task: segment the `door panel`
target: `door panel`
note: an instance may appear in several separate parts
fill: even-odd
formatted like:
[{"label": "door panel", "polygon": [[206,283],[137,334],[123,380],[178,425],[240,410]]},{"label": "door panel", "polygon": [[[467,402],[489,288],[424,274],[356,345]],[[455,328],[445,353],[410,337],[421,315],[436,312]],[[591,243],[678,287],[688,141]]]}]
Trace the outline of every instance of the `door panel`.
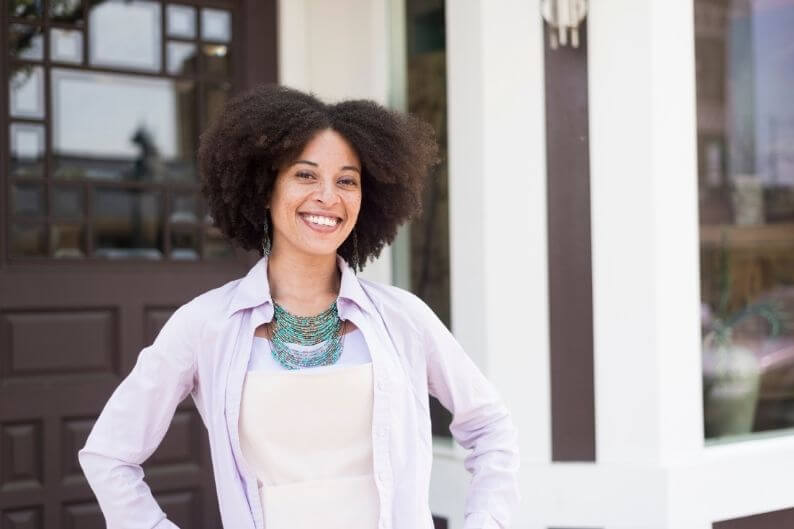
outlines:
[{"label": "door panel", "polygon": [[[275,82],[275,1],[207,1],[187,2],[90,0],[56,1],[3,0],[0,12],[0,40],[9,44],[0,63],[0,115],[4,119],[0,131],[0,528],[105,528],[104,520],[76,458],[105,402],[174,310],[198,294],[244,274],[259,256],[235,250],[218,234],[200,196],[194,157],[201,130],[214,118],[229,94],[258,82]],[[170,519],[182,528],[220,528],[207,436],[200,417],[189,398],[179,405],[163,443],[144,465],[147,483]]]}]

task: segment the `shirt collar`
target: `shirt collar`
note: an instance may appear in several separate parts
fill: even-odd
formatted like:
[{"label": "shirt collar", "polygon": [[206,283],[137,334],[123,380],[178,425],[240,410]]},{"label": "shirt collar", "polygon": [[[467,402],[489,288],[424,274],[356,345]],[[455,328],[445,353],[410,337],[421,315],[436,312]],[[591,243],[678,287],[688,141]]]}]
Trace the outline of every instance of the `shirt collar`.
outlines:
[{"label": "shirt collar", "polygon": [[[267,256],[263,256],[252,266],[247,275],[243,277],[237,285],[226,314],[228,318],[237,311],[272,303],[267,273]],[[341,271],[341,276],[339,296],[340,300],[353,302],[364,312],[373,312],[374,308],[368,296],[364,291],[354,271],[342,257],[336,255],[337,265]]]}]

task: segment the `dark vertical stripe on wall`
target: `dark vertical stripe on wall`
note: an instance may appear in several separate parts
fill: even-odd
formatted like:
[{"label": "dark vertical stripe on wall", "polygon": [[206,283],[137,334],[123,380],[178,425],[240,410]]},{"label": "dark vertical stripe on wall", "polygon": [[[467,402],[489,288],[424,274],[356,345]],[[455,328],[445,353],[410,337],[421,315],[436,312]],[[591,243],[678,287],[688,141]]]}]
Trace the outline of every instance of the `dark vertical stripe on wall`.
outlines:
[{"label": "dark vertical stripe on wall", "polygon": [[240,66],[235,69],[236,78],[240,86],[248,88],[264,83],[274,83],[278,81],[278,65],[277,61],[278,53],[278,41],[277,0],[243,0],[241,10],[241,20],[237,23],[244,27],[245,39],[245,45],[240,47],[242,55],[240,62]]},{"label": "dark vertical stripe on wall", "polygon": [[560,47],[555,50],[550,49],[547,26],[545,34],[545,78],[549,281],[550,315],[552,445],[552,461],[595,461],[595,430],[593,364],[593,321],[592,298],[588,118],[587,39],[585,22],[580,29],[580,44],[578,48]]},{"label": "dark vertical stripe on wall", "polygon": [[777,529],[794,528],[794,508],[791,509],[781,510],[756,515],[716,522],[712,524],[713,529]]}]

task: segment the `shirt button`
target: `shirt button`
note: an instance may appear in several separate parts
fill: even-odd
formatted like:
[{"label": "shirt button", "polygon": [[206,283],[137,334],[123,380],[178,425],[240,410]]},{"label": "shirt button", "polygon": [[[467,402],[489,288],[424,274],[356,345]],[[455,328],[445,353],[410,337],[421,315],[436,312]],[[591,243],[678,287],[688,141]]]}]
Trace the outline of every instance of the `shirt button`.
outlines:
[{"label": "shirt button", "polygon": [[383,390],[385,388],[385,384],[383,380],[384,379],[378,379],[377,382],[377,387],[379,390]]}]

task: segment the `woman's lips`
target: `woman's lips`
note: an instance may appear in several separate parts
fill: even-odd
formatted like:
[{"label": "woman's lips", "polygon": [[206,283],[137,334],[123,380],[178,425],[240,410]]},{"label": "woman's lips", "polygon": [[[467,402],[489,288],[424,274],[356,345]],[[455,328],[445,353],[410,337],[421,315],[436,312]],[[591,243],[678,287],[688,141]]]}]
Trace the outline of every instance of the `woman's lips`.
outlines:
[{"label": "woman's lips", "polygon": [[298,215],[301,219],[308,227],[317,232],[324,233],[330,233],[336,231],[341,224],[341,221],[336,224],[332,226],[325,225],[321,224],[316,224],[307,219],[308,215],[302,214]]}]

